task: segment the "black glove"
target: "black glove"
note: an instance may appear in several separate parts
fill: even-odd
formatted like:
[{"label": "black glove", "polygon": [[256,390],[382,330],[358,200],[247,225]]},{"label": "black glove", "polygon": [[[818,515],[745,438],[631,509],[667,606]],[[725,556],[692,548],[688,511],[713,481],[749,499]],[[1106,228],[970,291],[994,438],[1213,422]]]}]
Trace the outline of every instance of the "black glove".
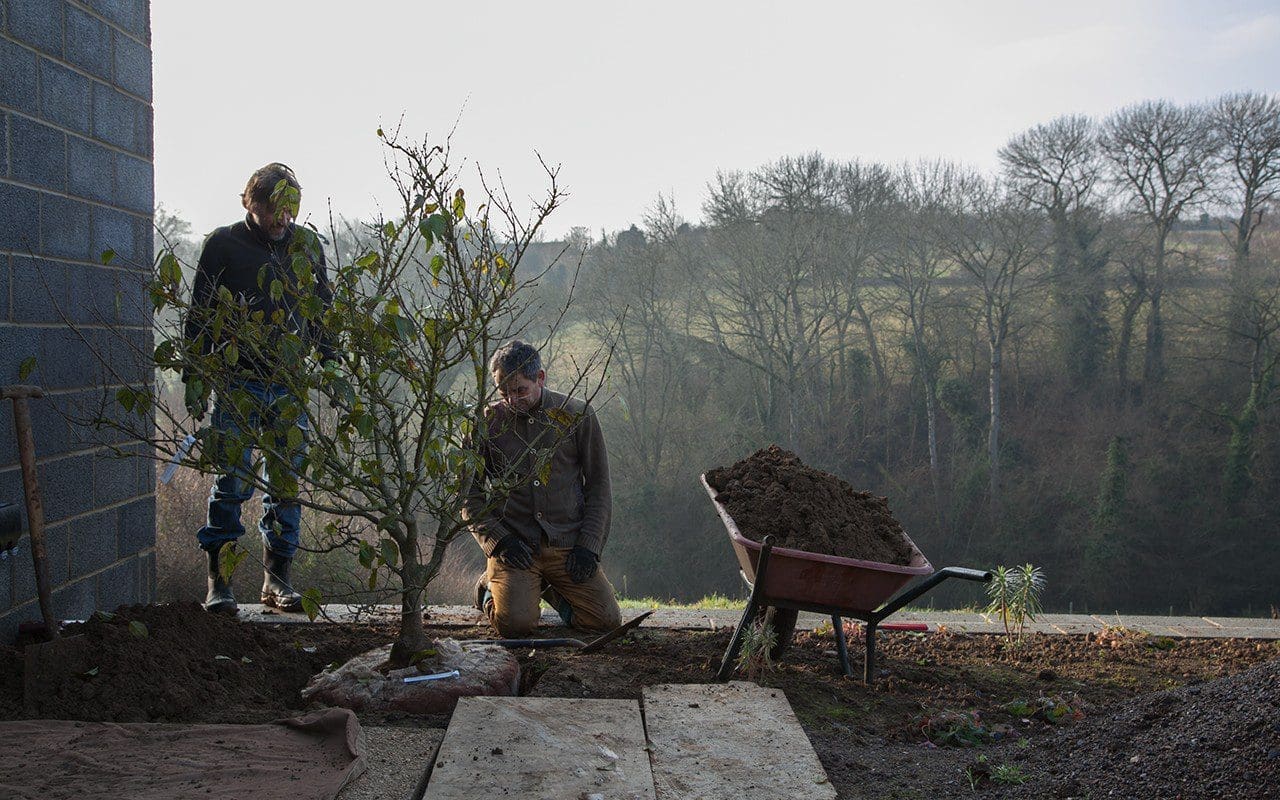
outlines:
[{"label": "black glove", "polygon": [[533,554],[527,543],[517,533],[510,533],[501,539],[495,547],[492,553],[492,557],[496,558],[509,568],[527,570],[533,565]]},{"label": "black glove", "polygon": [[581,546],[574,546],[566,558],[565,567],[572,581],[579,584],[588,580],[595,572],[598,566],[599,556],[586,548]]}]

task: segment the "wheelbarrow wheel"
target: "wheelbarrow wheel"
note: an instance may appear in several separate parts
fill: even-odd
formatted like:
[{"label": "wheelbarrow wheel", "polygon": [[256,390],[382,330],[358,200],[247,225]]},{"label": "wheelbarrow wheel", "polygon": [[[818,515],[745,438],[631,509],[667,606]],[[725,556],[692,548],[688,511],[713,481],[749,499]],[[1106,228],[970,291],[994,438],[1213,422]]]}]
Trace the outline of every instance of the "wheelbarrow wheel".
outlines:
[{"label": "wheelbarrow wheel", "polygon": [[775,635],[775,642],[770,652],[770,658],[775,661],[779,660],[790,647],[793,637],[798,618],[798,610],[773,607],[769,607],[764,617],[764,625],[771,627]]}]

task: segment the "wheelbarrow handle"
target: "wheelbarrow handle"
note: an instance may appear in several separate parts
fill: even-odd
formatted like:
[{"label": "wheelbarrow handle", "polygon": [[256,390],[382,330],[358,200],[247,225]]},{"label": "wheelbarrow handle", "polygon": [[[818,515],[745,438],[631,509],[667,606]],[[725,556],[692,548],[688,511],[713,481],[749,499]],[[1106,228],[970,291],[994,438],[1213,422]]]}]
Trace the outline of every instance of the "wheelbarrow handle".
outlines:
[{"label": "wheelbarrow handle", "polygon": [[939,572],[945,573],[950,577],[980,582],[989,582],[993,576],[992,572],[985,570],[977,570],[968,568],[956,567],[947,567]]},{"label": "wheelbarrow handle", "polygon": [[876,623],[900,609],[948,578],[956,578],[981,582],[989,582],[992,577],[992,572],[958,567],[946,567],[908,587],[881,606],[873,615]]}]

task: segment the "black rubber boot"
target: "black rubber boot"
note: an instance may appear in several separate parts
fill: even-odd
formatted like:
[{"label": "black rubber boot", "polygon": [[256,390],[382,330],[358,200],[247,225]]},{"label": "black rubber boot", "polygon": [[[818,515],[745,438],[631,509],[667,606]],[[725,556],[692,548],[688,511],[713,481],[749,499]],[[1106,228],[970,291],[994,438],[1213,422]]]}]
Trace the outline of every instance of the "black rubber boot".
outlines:
[{"label": "black rubber boot", "polygon": [[219,557],[225,542],[206,551],[208,563],[208,585],[207,596],[203,606],[206,611],[214,613],[221,613],[235,615],[239,610],[232,591],[231,582],[222,577],[219,568]]},{"label": "black rubber boot", "polygon": [[573,617],[573,610],[568,601],[564,599],[562,595],[544,581],[541,587],[540,597],[557,613],[566,627],[572,627]]},{"label": "black rubber boot", "polygon": [[267,549],[264,553],[264,582],[261,594],[261,601],[264,605],[288,612],[295,612],[302,610],[302,598],[290,585],[289,573],[292,559],[283,557]]}]

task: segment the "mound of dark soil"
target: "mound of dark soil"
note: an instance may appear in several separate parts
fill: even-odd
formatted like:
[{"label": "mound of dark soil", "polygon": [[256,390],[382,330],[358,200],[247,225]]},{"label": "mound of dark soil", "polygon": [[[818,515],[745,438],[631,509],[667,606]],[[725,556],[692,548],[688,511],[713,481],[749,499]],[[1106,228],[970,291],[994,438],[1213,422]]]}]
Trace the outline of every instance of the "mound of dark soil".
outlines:
[{"label": "mound of dark soil", "polygon": [[[282,717],[306,706],[299,693],[311,676],[330,664],[389,641],[393,633],[348,626],[277,626],[241,623],[230,617],[205,613],[197,604],[122,607],[115,615],[96,615],[85,623],[67,628],[65,637],[82,636],[61,664],[56,653],[28,685],[34,690],[32,709],[7,708],[8,716],[127,722],[260,722]],[[22,687],[22,654],[11,650],[0,658],[0,685]],[[20,705],[23,696],[20,689],[15,699]]]},{"label": "mound of dark soil", "polygon": [[854,490],[848,483],[834,475],[806,466],[795,454],[772,445],[729,467],[716,468],[705,473],[708,484],[719,493],[716,499],[725,506],[744,536],[759,541],[772,534],[776,546],[816,553],[904,566],[909,564],[913,553],[900,523],[891,515],[886,498]]},{"label": "mound of dark soil", "polygon": [[1027,797],[1101,797],[1106,796],[1188,798],[1274,798],[1280,796],[1280,661],[1272,661],[1214,681],[1152,693],[1123,702],[1108,713],[1060,731],[1058,735],[1039,743],[1029,757],[1024,771],[1033,778],[1034,790],[1024,792]]}]

